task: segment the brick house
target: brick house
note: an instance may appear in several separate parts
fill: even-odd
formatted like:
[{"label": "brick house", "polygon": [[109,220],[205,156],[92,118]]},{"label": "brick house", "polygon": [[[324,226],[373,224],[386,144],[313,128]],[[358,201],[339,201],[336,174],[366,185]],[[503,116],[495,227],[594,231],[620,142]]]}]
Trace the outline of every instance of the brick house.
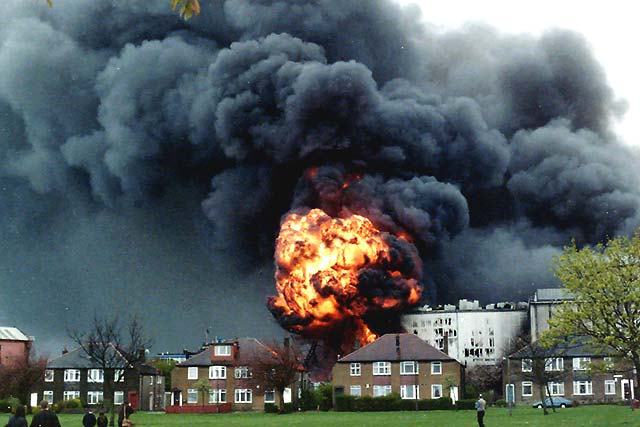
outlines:
[{"label": "brick house", "polygon": [[336,395],[346,393],[353,396],[382,396],[397,392],[404,399],[433,399],[449,396],[455,401],[459,398],[460,392],[463,388],[464,368],[459,362],[412,334],[387,334],[344,357],[338,359],[332,370],[332,381]]},{"label": "brick house", "polygon": [[618,357],[613,350],[591,344],[587,338],[577,338],[552,348],[542,348],[536,341],[510,356],[504,374],[504,383],[510,383],[514,385],[516,404],[531,404],[540,400],[540,389],[534,376],[534,360],[539,360],[540,365],[548,375],[549,390],[552,397],[559,396],[582,403],[614,403],[634,397],[632,365],[627,361]]},{"label": "brick house", "polygon": [[33,343],[33,339],[27,336],[17,328],[13,327],[0,327],[0,367],[5,366],[10,366],[19,362],[25,362],[28,360],[31,348]]},{"label": "brick house", "polygon": [[126,401],[130,402],[135,410],[163,410],[164,384],[164,378],[158,370],[144,363],[130,364],[123,354],[112,347],[122,360],[116,368],[104,370],[94,361],[89,358],[80,347],[69,351],[65,351],[59,356],[48,361],[44,379],[36,391],[39,400],[46,400],[51,404],[73,399],[79,399],[91,408],[101,406],[104,399],[104,381],[112,381],[114,393],[112,397],[114,405],[121,405]]},{"label": "brick house", "polygon": [[[255,358],[270,354],[270,349],[255,338],[238,338],[205,345],[201,351],[175,367],[172,372],[172,406],[167,408],[167,412],[218,412],[241,411],[263,411],[265,402],[280,405],[278,394],[274,390],[261,387],[250,380],[251,372],[250,365]],[[208,393],[199,390],[198,384],[205,380],[209,387]],[[291,392],[289,388],[284,397],[286,403],[291,401]]]}]

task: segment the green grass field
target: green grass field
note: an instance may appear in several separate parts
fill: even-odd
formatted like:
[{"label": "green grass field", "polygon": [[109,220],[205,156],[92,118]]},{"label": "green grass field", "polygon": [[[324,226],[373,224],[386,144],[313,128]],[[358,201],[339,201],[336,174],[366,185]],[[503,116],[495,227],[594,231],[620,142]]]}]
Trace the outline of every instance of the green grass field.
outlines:
[{"label": "green grass field", "polygon": [[[205,427],[209,426],[242,427],[260,427],[283,426],[316,427],[338,426],[343,427],[389,427],[393,426],[476,427],[475,411],[425,411],[423,412],[394,412],[362,413],[310,412],[279,415],[256,413],[245,413],[210,415],[187,414],[183,415],[169,415],[162,413],[136,413],[132,418],[136,423],[136,427]],[[575,427],[592,426],[596,427],[617,426],[640,426],[640,410],[632,412],[628,407],[614,406],[585,406],[560,410],[545,417],[540,410],[529,408],[518,408],[514,410],[513,417],[509,417],[506,409],[489,408],[484,423],[489,427],[532,426]],[[59,415],[63,427],[82,427],[81,421],[82,415]],[[6,425],[9,416],[3,413],[0,417],[0,426]],[[31,417],[27,416],[28,423]]]}]

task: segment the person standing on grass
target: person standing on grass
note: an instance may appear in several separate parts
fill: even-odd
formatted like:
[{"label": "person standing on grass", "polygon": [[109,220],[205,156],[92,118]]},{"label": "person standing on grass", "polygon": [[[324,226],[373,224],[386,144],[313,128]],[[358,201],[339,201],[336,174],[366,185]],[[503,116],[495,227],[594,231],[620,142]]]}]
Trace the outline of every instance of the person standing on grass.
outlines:
[{"label": "person standing on grass", "polygon": [[96,418],[94,414],[92,409],[88,409],[87,413],[84,416],[82,421],[83,427],[95,427],[96,425]]},{"label": "person standing on grass", "polygon": [[62,427],[56,414],[48,409],[48,401],[44,400],[40,402],[40,406],[41,410],[33,416],[30,427]]},{"label": "person standing on grass", "polygon": [[97,418],[97,427],[107,427],[108,425],[108,418],[105,414],[104,411],[100,411],[99,414],[99,416]]},{"label": "person standing on grass", "polygon": [[478,425],[480,427],[485,427],[483,420],[484,418],[486,407],[486,401],[483,399],[482,394],[479,394],[479,397],[475,404],[475,407],[477,411],[477,415]]},{"label": "person standing on grass", "polygon": [[7,427],[27,427],[27,424],[25,416],[25,407],[22,405],[16,405],[15,415],[11,416],[6,426]]}]

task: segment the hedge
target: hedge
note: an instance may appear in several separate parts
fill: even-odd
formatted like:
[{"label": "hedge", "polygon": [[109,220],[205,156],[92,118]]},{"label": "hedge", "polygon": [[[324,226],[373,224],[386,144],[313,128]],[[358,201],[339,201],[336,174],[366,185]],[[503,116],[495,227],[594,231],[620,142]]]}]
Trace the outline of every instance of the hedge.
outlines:
[{"label": "hedge", "polygon": [[[395,394],[381,397],[373,397],[369,396],[357,397],[343,394],[336,396],[336,410],[344,412],[350,411],[363,412],[386,411],[406,411],[425,410],[473,409],[476,401],[459,401],[454,405],[449,397],[444,397],[437,399],[409,400],[401,399],[399,395]],[[462,402],[459,406],[458,402]]]}]

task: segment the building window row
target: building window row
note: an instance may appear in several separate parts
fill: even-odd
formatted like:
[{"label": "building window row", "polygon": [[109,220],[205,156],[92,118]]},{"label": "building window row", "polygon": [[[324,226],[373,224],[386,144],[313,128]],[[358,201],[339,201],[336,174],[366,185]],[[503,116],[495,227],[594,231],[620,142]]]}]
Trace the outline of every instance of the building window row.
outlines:
[{"label": "building window row", "polygon": [[[411,400],[416,399],[420,399],[419,390],[419,385],[400,385],[400,394],[401,398]],[[390,395],[392,392],[392,385],[373,385],[373,397],[378,397]],[[443,396],[443,388],[441,384],[431,384],[431,398],[435,399]],[[362,397],[362,389],[361,385],[351,385],[349,392],[350,396],[358,397]]]},{"label": "building window row", "polygon": [[[87,382],[92,383],[104,383],[104,369],[89,369],[87,373]],[[80,382],[81,372],[79,369],[64,369],[64,382],[72,383],[75,382]],[[53,382],[55,377],[55,371],[52,369],[45,369],[44,380],[46,382]],[[114,382],[124,382],[124,370],[118,369],[114,371]]]},{"label": "building window row", "polygon": [[[89,391],[87,394],[87,404],[93,405],[102,403],[104,394],[103,391]],[[80,391],[75,391],[64,391],[63,396],[63,400],[80,399]],[[114,394],[114,405],[122,405],[124,400],[124,391],[115,391]],[[51,390],[44,390],[43,393],[43,399],[50,404],[54,404],[54,392]]]},{"label": "building window row", "polygon": [[[419,363],[416,361],[405,361],[400,363],[400,375],[415,375],[419,373]],[[384,375],[391,375],[391,362],[373,362],[373,375],[379,376]],[[351,363],[349,369],[350,376],[361,376],[362,372],[362,368],[360,363]],[[431,374],[436,375],[440,375],[442,372],[442,362],[437,361],[435,362],[431,362]]]},{"label": "building window row", "polygon": [[[593,381],[583,380],[581,381],[573,381],[573,395],[593,395]],[[551,382],[548,384],[551,396],[564,396],[565,394],[564,382]],[[607,395],[615,395],[616,391],[615,380],[604,380],[604,393]],[[528,397],[533,395],[533,383],[530,381],[522,381],[522,396]]]},{"label": "building window row", "polygon": [[[560,357],[556,358],[545,358],[545,371],[564,371],[564,359]],[[588,370],[591,362],[591,357],[577,357],[572,359],[573,371],[583,371]],[[533,359],[522,359],[521,364],[521,368],[522,372],[532,372],[533,366]],[[612,358],[605,358],[605,366],[609,367],[613,367]]]}]

